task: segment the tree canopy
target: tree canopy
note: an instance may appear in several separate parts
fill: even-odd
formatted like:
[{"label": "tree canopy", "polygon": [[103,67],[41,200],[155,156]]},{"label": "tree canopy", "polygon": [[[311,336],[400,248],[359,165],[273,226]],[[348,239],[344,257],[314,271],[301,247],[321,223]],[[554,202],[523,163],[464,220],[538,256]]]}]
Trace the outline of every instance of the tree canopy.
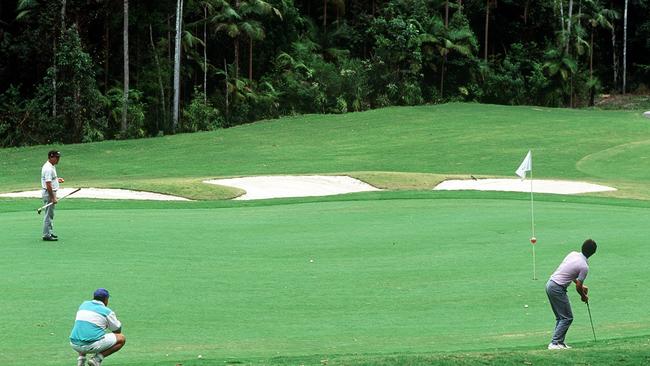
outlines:
[{"label": "tree canopy", "polygon": [[[650,77],[650,0],[292,0],[129,0],[7,0],[0,4],[0,147],[59,142],[65,143],[139,137],[228,127],[261,119],[299,113],[343,113],[387,106],[458,101],[576,107],[593,105],[597,93],[646,92]],[[178,38],[180,57],[174,57]]]}]

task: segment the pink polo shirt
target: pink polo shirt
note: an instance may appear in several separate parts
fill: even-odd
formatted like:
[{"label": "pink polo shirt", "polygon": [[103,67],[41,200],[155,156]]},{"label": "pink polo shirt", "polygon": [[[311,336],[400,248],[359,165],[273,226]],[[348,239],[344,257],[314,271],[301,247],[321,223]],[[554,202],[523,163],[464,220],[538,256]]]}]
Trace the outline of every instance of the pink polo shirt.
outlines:
[{"label": "pink polo shirt", "polygon": [[559,285],[566,287],[567,286],[576,279],[582,282],[586,279],[589,269],[587,259],[582,253],[574,251],[574,252],[569,253],[551,276],[550,279]]}]

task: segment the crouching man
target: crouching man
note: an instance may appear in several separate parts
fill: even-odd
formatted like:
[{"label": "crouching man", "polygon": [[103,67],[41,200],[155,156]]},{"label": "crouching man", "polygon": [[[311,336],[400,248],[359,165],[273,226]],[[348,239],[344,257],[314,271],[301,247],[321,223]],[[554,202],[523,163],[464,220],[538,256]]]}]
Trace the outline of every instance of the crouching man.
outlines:
[{"label": "crouching man", "polygon": [[120,350],[125,345],[125,337],[121,333],[121,323],[117,318],[114,312],[107,307],[108,303],[109,295],[108,291],[103,288],[95,290],[92,301],[84,301],[80,306],[76,314],[75,323],[70,336],[70,343],[72,347],[79,355],[77,365],[82,366],[86,363],[86,354],[95,354],[92,358],[88,359],[88,365],[93,366],[100,366],[104,358]]}]

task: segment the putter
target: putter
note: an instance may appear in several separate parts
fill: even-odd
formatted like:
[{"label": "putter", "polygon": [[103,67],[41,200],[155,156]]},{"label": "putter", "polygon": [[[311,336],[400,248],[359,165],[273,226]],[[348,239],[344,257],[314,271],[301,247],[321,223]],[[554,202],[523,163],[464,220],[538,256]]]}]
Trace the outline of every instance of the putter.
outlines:
[{"label": "putter", "polygon": [[[58,201],[62,200],[71,195],[81,190],[81,188],[79,188],[62,197],[58,200]],[[52,202],[49,203],[37,209],[37,213],[40,214],[42,210],[48,207],[54,203]]]},{"label": "putter", "polygon": [[592,316],[590,310],[589,304],[590,303],[586,302],[587,307],[590,320],[592,330],[594,339],[595,343],[596,341],[596,337],[593,323]]}]

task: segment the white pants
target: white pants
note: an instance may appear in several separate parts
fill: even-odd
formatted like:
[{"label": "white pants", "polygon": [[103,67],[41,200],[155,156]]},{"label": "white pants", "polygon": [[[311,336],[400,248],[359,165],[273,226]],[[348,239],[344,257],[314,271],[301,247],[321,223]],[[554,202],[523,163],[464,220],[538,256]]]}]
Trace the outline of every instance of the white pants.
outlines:
[{"label": "white pants", "polygon": [[107,333],[103,338],[93,343],[86,345],[77,345],[71,342],[70,343],[73,349],[78,352],[83,354],[92,353],[100,353],[110,348],[117,343],[117,339],[115,333]]}]

